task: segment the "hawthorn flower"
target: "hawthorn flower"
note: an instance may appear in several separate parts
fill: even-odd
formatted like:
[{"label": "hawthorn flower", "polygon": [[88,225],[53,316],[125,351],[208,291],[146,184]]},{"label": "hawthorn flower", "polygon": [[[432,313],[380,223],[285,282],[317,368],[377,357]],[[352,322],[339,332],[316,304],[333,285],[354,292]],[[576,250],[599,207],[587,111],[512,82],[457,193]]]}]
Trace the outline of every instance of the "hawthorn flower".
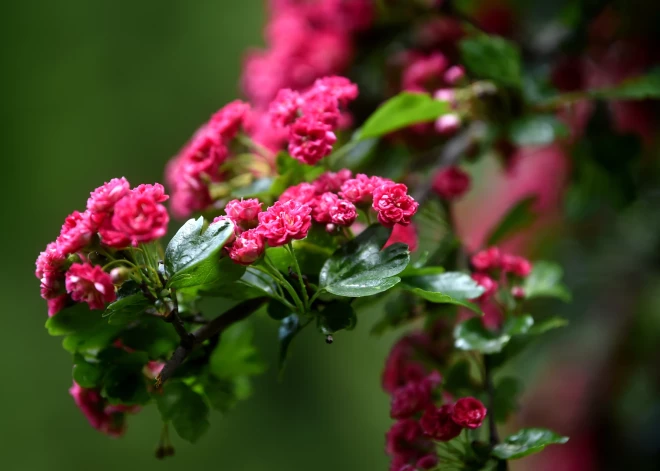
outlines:
[{"label": "hawthorn flower", "polygon": [[91,212],[92,218],[97,224],[101,224],[107,215],[111,213],[116,203],[130,192],[130,185],[127,179],[123,177],[113,179],[91,192],[87,204],[87,210]]},{"label": "hawthorn flower", "polygon": [[45,274],[56,272],[60,269],[66,258],[59,249],[57,243],[53,242],[48,244],[45,250],[41,252],[36,261],[36,266],[35,275],[38,279],[42,279]]},{"label": "hawthorn flower", "polygon": [[65,293],[56,297],[47,300],[48,310],[48,315],[50,318],[66,307],[68,302],[69,298]]},{"label": "hawthorn flower", "polygon": [[481,426],[487,414],[487,410],[482,402],[472,397],[466,397],[458,400],[454,405],[451,416],[453,421],[458,425],[464,428],[475,429]]},{"label": "hawthorn flower", "polygon": [[246,118],[250,110],[250,105],[240,100],[235,100],[222,108],[213,115],[210,119],[208,125],[217,136],[225,141],[233,139]]},{"label": "hawthorn flower", "polygon": [[428,407],[420,420],[421,427],[426,435],[438,441],[448,441],[458,436],[462,429],[460,425],[453,421],[452,417],[454,406],[447,404],[437,408],[434,406]]},{"label": "hawthorn flower", "polygon": [[460,197],[468,191],[470,186],[470,176],[458,167],[454,166],[450,166],[437,172],[435,176],[433,177],[432,186],[433,191],[440,197],[447,200],[452,200]]},{"label": "hawthorn flower", "polygon": [[471,263],[474,268],[479,271],[486,271],[498,268],[500,267],[501,260],[501,256],[500,251],[497,247],[493,247],[480,251],[473,255],[471,259]]},{"label": "hawthorn flower", "polygon": [[504,272],[511,273],[516,276],[521,277],[526,277],[531,273],[532,269],[532,264],[528,260],[523,257],[508,254],[504,254],[501,259],[501,266]]},{"label": "hawthorn flower", "polygon": [[434,389],[440,382],[441,378],[437,371],[419,381],[411,381],[395,390],[392,398],[390,416],[396,419],[402,419],[411,417],[417,413],[424,411],[432,402],[432,393]]},{"label": "hawthorn flower", "polygon": [[402,78],[402,88],[409,91],[424,92],[431,91],[438,88],[443,79],[442,77],[449,64],[448,60],[442,53],[436,52],[426,56],[420,56],[414,57],[404,70]]},{"label": "hawthorn flower", "polygon": [[56,240],[57,249],[64,255],[68,255],[77,252],[89,244],[93,235],[96,231],[96,225],[92,219],[89,210],[82,213],[75,211],[67,217],[63,225],[59,236]]},{"label": "hawthorn flower", "polygon": [[286,88],[279,91],[276,97],[270,105],[268,112],[271,118],[271,122],[280,127],[286,127],[291,125],[299,116],[299,111],[303,103],[303,100],[298,92]]},{"label": "hawthorn flower", "polygon": [[357,212],[356,208],[352,203],[345,200],[337,199],[334,205],[330,206],[329,212],[330,218],[332,223],[341,226],[351,226],[357,217]]},{"label": "hawthorn flower", "polygon": [[83,388],[74,381],[72,386],[69,391],[79,409],[82,411],[92,427],[112,437],[120,437],[125,431],[125,417],[126,413],[133,413],[139,411],[138,407],[132,406],[112,405],[108,403],[107,399],[103,398],[98,390],[94,389]]},{"label": "hawthorn flower", "polygon": [[261,204],[258,199],[236,200],[236,199],[227,203],[225,207],[225,212],[228,216],[240,230],[247,230],[256,227],[258,223],[258,215],[261,211],[262,202]]},{"label": "hawthorn flower", "polygon": [[416,463],[416,468],[423,470],[430,470],[435,468],[438,464],[438,458],[436,454],[431,453],[420,458]]},{"label": "hawthorn flower", "polygon": [[90,309],[104,309],[106,304],[114,302],[116,298],[115,290],[110,275],[104,272],[100,266],[93,266],[88,263],[83,264],[72,264],[66,274],[66,290],[74,301],[88,303]]},{"label": "hawthorn flower", "polygon": [[263,236],[256,231],[256,229],[251,229],[242,233],[233,243],[229,252],[229,257],[235,262],[244,265],[249,265],[256,261],[265,251]]},{"label": "hawthorn flower", "polygon": [[339,194],[341,197],[357,205],[365,203],[369,203],[372,201],[374,191],[377,186],[392,181],[378,177],[369,177],[364,174],[357,174],[354,178],[346,180],[341,186],[341,190]]},{"label": "hawthorn flower", "polygon": [[275,247],[284,245],[294,239],[302,239],[306,237],[311,225],[311,207],[306,204],[302,204],[294,200],[290,200],[286,202],[277,202],[265,211],[260,213],[258,217],[259,221],[256,231],[264,237],[269,246]]},{"label": "hawthorn flower", "polygon": [[283,203],[287,201],[294,200],[302,204],[312,204],[317,194],[317,187],[313,184],[304,182],[297,185],[292,186],[286,189],[280,196],[278,200]]},{"label": "hawthorn flower", "polygon": [[497,292],[498,288],[498,283],[486,274],[478,273],[473,273],[471,276],[473,280],[477,282],[477,284],[483,287],[485,291],[477,300],[484,301],[493,296]]},{"label": "hawthorn flower", "polygon": [[357,98],[359,91],[357,85],[350,81],[348,78],[340,76],[328,76],[316,80],[312,89],[322,93],[327,93],[335,97],[341,106],[346,107],[349,103]]},{"label": "hawthorn flower", "polygon": [[336,193],[340,191],[341,187],[346,181],[352,177],[352,172],[347,169],[343,169],[336,172],[326,172],[320,175],[313,183],[317,193],[321,194],[327,192],[331,192]]},{"label": "hawthorn flower", "polygon": [[312,216],[313,220],[319,223],[330,223],[332,220],[330,213],[332,207],[336,205],[339,201],[339,198],[335,193],[327,192],[317,197],[316,197],[312,205]]},{"label": "hawthorn flower", "polygon": [[294,122],[290,129],[289,153],[298,160],[308,165],[314,165],[332,152],[332,146],[336,141],[336,137],[330,126],[312,117],[304,116]]},{"label": "hawthorn flower", "polygon": [[373,203],[372,207],[378,212],[378,219],[380,223],[387,227],[391,227],[396,224],[400,224],[406,226],[410,224],[412,216],[416,213],[419,205],[412,197],[407,194],[407,189],[406,185],[392,182],[383,184],[375,189],[373,195]]}]

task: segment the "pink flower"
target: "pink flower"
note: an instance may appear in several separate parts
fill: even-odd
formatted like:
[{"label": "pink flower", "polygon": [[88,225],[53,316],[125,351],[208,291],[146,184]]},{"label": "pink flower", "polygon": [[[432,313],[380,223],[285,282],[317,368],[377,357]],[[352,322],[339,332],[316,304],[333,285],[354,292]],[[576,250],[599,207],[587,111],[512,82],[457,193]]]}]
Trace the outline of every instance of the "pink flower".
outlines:
[{"label": "pink flower", "polygon": [[65,308],[68,302],[69,298],[65,293],[56,297],[47,300],[48,310],[48,316],[51,317],[58,313],[60,311]]},{"label": "pink flower", "polygon": [[116,298],[114,286],[109,275],[103,271],[100,266],[93,266],[88,263],[83,264],[72,264],[66,274],[66,289],[74,301],[88,303],[90,309],[104,309],[106,304],[114,302]]},{"label": "pink flower", "polygon": [[346,180],[341,186],[341,190],[339,194],[341,197],[357,205],[371,202],[373,198],[373,194],[376,187],[381,184],[391,182],[391,180],[383,179],[379,177],[369,177],[364,174],[357,174],[354,178]]},{"label": "pink flower", "polygon": [[372,207],[378,212],[378,219],[380,223],[387,227],[391,227],[395,224],[400,224],[405,226],[410,224],[412,216],[416,213],[419,205],[412,197],[407,194],[407,189],[406,185],[391,182],[381,185],[374,190]]},{"label": "pink flower", "polygon": [[436,120],[435,124],[435,128],[438,133],[445,136],[453,135],[461,126],[461,118],[455,113],[449,113],[441,116]]},{"label": "pink flower", "polygon": [[395,243],[402,243],[407,244],[410,252],[414,252],[418,246],[418,237],[415,225],[411,223],[410,225],[406,226],[398,224],[393,227],[390,237],[383,247],[383,249]]},{"label": "pink flower", "polygon": [[426,435],[438,441],[449,441],[458,436],[462,430],[460,426],[452,420],[452,416],[454,407],[449,403],[438,408],[431,406],[427,408],[420,420],[421,427]]},{"label": "pink flower", "polygon": [[274,101],[270,104],[268,112],[273,123],[281,127],[286,127],[292,124],[299,116],[299,110],[303,104],[303,100],[299,93],[287,88],[279,91]]},{"label": "pink flower", "polygon": [[487,271],[501,267],[500,266],[501,257],[500,250],[496,247],[492,247],[485,250],[479,252],[472,256],[471,263],[474,268],[479,271]]},{"label": "pink flower", "polygon": [[336,172],[326,172],[320,175],[313,183],[317,193],[320,194],[327,192],[331,192],[336,193],[340,191],[341,187],[346,181],[352,177],[352,172],[347,169],[343,169]]},{"label": "pink flower", "polygon": [[235,262],[244,265],[249,265],[256,261],[264,252],[265,250],[263,238],[255,229],[251,229],[244,232],[236,238],[229,252],[230,258]]},{"label": "pink flower", "polygon": [[98,390],[82,388],[75,381],[69,391],[79,409],[83,412],[92,427],[112,437],[120,437],[125,431],[125,414],[131,412],[137,412],[137,407],[115,406],[111,405],[103,398]]},{"label": "pink flower", "polygon": [[445,82],[451,85],[455,85],[457,83],[465,77],[465,69],[461,66],[456,65],[452,66],[445,72],[444,77]]},{"label": "pink flower", "polygon": [[53,242],[48,244],[45,251],[41,252],[36,261],[36,267],[35,276],[39,279],[43,278],[45,274],[58,272],[64,262],[66,257],[62,253],[55,242]]},{"label": "pink flower", "polygon": [[526,277],[531,273],[532,269],[532,264],[528,260],[523,257],[512,255],[506,254],[502,256],[501,263],[502,268],[504,272],[511,273],[516,276],[521,277]]},{"label": "pink flower", "polygon": [[97,224],[101,224],[107,215],[112,212],[115,203],[128,194],[130,190],[130,184],[124,177],[113,179],[91,192],[90,197],[87,202],[87,210],[91,212],[92,218]]},{"label": "pink flower", "polygon": [[284,245],[294,239],[301,239],[305,238],[311,225],[311,209],[309,205],[300,203],[294,200],[291,200],[283,203],[279,201],[265,211],[258,215],[259,225],[256,231],[263,236],[271,247],[275,247]]},{"label": "pink flower", "polygon": [[438,171],[434,177],[432,183],[432,189],[439,197],[448,200],[459,198],[469,190],[470,186],[470,176],[458,167],[454,166],[451,166]]},{"label": "pink flower", "polygon": [[487,275],[480,273],[473,273],[471,276],[474,281],[485,289],[484,293],[477,299],[481,301],[484,301],[493,296],[497,292],[498,288],[498,283]]},{"label": "pink flower", "polygon": [[397,389],[394,393],[392,397],[390,416],[396,419],[401,419],[411,417],[417,413],[422,412],[426,407],[432,403],[432,393],[435,387],[440,384],[441,378],[439,373],[435,372],[420,381],[411,381]]},{"label": "pink flower", "polygon": [[330,126],[311,117],[304,116],[296,120],[290,129],[290,134],[289,151],[292,156],[303,163],[310,165],[314,165],[332,152],[332,146],[336,141],[336,136],[332,131]]},{"label": "pink flower", "polygon": [[341,226],[351,226],[357,217],[357,212],[356,208],[352,203],[345,200],[336,199],[335,204],[330,207],[329,213],[332,223]]},{"label": "pink flower", "polygon": [[346,107],[349,103],[357,98],[359,92],[357,85],[350,81],[348,78],[339,76],[329,76],[318,79],[314,84],[313,89],[324,93],[328,93],[334,96],[342,107]]},{"label": "pink flower", "polygon": [[308,204],[312,205],[317,193],[317,189],[315,185],[304,182],[297,185],[287,188],[280,196],[278,200],[283,203],[292,200],[296,201],[302,204]]},{"label": "pink flower", "polygon": [[525,291],[523,287],[521,286],[516,286],[512,287],[511,292],[512,296],[517,299],[524,299],[525,297]]},{"label": "pink flower", "polygon": [[436,468],[438,464],[438,458],[436,454],[429,454],[422,457],[418,460],[416,464],[416,468],[423,470],[428,470]]},{"label": "pink flower", "polygon": [[332,207],[337,205],[339,201],[339,198],[335,193],[327,192],[317,197],[316,197],[312,206],[312,216],[313,220],[319,223],[330,223],[332,220],[330,213]]},{"label": "pink flower", "polygon": [[341,114],[339,106],[339,101],[337,97],[327,91],[323,91],[316,88],[311,88],[303,97],[303,108],[302,106],[303,115],[315,121],[319,121],[327,125],[332,129],[337,129]]},{"label": "pink flower", "polygon": [[227,203],[225,207],[225,212],[240,230],[247,230],[256,227],[258,223],[258,215],[261,211],[262,202],[261,204],[258,199],[249,199],[245,200],[233,200]]},{"label": "pink flower", "polygon": [[451,416],[453,421],[458,425],[464,428],[475,429],[481,426],[487,414],[487,410],[482,402],[472,397],[466,397],[458,400],[455,404]]},{"label": "pink flower", "polygon": [[228,141],[234,138],[250,110],[249,104],[239,100],[235,100],[222,108],[213,115],[209,121],[208,125],[219,137],[226,141]]},{"label": "pink flower", "polygon": [[57,249],[64,255],[68,255],[77,252],[89,244],[93,235],[96,231],[96,225],[92,219],[89,210],[82,213],[75,211],[66,218],[61,230],[60,234],[56,241]]},{"label": "pink flower", "polygon": [[156,203],[161,203],[167,201],[169,198],[169,196],[165,194],[165,189],[161,184],[155,183],[157,184],[141,184],[132,190],[133,194],[143,196],[151,200]]},{"label": "pink flower", "polygon": [[42,298],[48,300],[55,298],[62,294],[64,289],[64,274],[58,271],[45,272],[40,281],[40,293]]},{"label": "pink flower", "polygon": [[111,222],[103,226],[99,231],[104,244],[119,248],[131,245],[136,246],[140,243],[147,243],[162,237],[166,234],[169,221],[169,216],[164,206],[158,202],[158,198],[154,199],[162,189],[161,185],[155,184],[153,189],[149,191],[134,191],[115,204],[115,210]]},{"label": "pink flower", "polygon": [[446,69],[448,65],[448,60],[442,53],[436,52],[426,56],[422,56],[414,57],[410,64],[406,68],[403,73],[402,82],[402,89],[410,91],[425,92],[432,91],[438,88],[438,85],[442,83],[443,78],[442,74]]}]

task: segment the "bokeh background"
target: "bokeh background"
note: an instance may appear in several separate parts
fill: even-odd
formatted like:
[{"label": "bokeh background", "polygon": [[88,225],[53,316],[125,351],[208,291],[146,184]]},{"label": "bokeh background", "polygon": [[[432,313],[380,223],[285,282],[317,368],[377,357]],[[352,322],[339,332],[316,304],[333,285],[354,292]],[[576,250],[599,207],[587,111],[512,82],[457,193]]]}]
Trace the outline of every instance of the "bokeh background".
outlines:
[{"label": "bokeh background", "polygon": [[[246,48],[262,44],[261,28],[266,17],[261,0],[140,1],[36,0],[6,3],[0,16],[3,70],[1,143],[3,170],[1,217],[2,266],[0,276],[3,298],[0,349],[0,448],[3,470],[80,470],[216,468],[231,470],[387,470],[383,436],[390,424],[388,398],[379,388],[381,367],[396,334],[374,337],[368,334],[380,313],[363,314],[355,332],[339,336],[331,347],[310,328],[297,340],[284,380],[279,382],[274,367],[256,380],[254,395],[225,417],[214,412],[210,432],[194,447],[174,437],[177,457],[157,463],[153,454],[160,431],[160,420],[154,406],[129,419],[127,436],[115,441],[93,430],[69,397],[71,358],[43,328],[47,308],[37,294],[38,282],[34,277],[34,258],[56,235],[63,218],[74,209],[83,209],[89,191],[112,177],[125,176],[133,183],[161,181],[164,165],[203,120],[237,94],[241,57]],[[660,213],[657,195],[651,191],[625,209],[602,199],[596,220],[564,220],[566,229],[545,228],[550,236],[535,252],[556,257],[566,266],[576,301],[573,305],[549,304],[544,308],[572,319],[572,328],[555,334],[511,365],[511,370],[523,376],[528,392],[516,425],[549,426],[572,436],[570,444],[544,452],[545,468],[528,461],[526,469],[553,469],[554,456],[564,453],[574,469],[655,469],[660,460],[660,376],[658,367],[660,338],[660,275],[656,253],[660,243]],[[277,347],[275,323],[256,319],[258,339],[264,358],[274,358]],[[598,190],[604,195],[613,193],[606,182]],[[593,468],[594,456],[609,466]],[[657,168],[648,187],[657,189]],[[489,175],[488,164],[475,174]]]}]

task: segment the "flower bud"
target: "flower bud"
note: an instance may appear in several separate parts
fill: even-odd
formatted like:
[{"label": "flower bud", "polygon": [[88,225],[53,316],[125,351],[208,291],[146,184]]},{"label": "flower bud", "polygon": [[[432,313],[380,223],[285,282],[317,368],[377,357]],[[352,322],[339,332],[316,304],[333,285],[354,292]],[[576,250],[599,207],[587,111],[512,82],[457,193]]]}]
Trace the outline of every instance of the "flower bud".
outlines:
[{"label": "flower bud", "polygon": [[113,285],[119,285],[128,279],[132,271],[126,267],[116,267],[110,271],[110,275]]}]

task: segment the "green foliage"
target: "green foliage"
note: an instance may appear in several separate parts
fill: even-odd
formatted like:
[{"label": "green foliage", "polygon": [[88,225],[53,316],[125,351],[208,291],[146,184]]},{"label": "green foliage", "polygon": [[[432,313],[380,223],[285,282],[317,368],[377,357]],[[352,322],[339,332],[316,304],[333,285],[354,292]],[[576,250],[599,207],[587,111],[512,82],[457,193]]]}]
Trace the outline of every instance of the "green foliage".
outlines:
[{"label": "green foliage", "polygon": [[208,417],[209,415],[209,408],[203,397],[192,389],[190,386],[183,382],[174,380],[166,383],[160,392],[154,395],[158,409],[164,422],[171,422],[178,435],[183,439],[192,443],[196,442],[208,429],[209,425]]},{"label": "green foliage", "polygon": [[523,429],[516,433],[506,438],[502,444],[497,445],[493,448],[492,455],[496,458],[506,460],[522,458],[531,454],[542,451],[546,446],[554,444],[564,444],[568,441],[568,437],[561,436],[547,429],[535,428]]},{"label": "green foliage", "polygon": [[513,143],[519,146],[537,146],[549,144],[561,138],[565,138],[570,134],[565,124],[553,115],[529,115],[513,121],[509,127],[509,137]]},{"label": "green foliage", "polygon": [[177,232],[170,242],[165,252],[165,269],[169,278],[167,287],[178,289],[184,288],[211,289],[216,286],[238,280],[243,274],[245,269],[225,258],[218,263],[222,249],[233,236],[234,232],[233,224],[227,221],[223,221],[209,226],[205,229],[205,218],[201,217],[196,220],[191,219]]},{"label": "green foliage", "polygon": [[231,379],[240,376],[248,376],[262,373],[265,369],[265,365],[259,357],[258,352],[253,343],[254,332],[250,324],[245,322],[233,325],[222,333],[221,339],[211,356],[209,363],[212,374],[218,378],[223,379]]},{"label": "green foliage", "polygon": [[513,377],[505,377],[498,380],[495,385],[494,405],[495,419],[498,423],[505,423],[510,415],[518,409],[518,401],[523,389],[521,381]]},{"label": "green foliage", "polygon": [[518,317],[513,317],[506,320],[502,328],[499,332],[489,330],[484,327],[480,318],[472,318],[457,325],[454,331],[455,347],[460,350],[464,350],[477,351],[486,354],[491,354],[500,352],[505,345],[510,341],[513,336],[527,333],[534,323],[533,318],[528,315]]},{"label": "green foliage", "polygon": [[89,362],[81,355],[78,354],[74,356],[74,363],[72,375],[75,382],[84,388],[95,388],[99,386],[102,376],[102,372],[101,365],[97,361],[93,362]]},{"label": "green foliage", "polygon": [[435,303],[441,303],[454,304],[469,308],[475,312],[482,314],[481,309],[475,304],[468,301],[477,298],[485,291],[469,275],[458,272],[449,272],[445,273],[414,276],[408,276],[403,279],[402,287],[406,289],[428,301]]},{"label": "green foliage", "polygon": [[518,46],[514,43],[498,36],[479,35],[460,41],[459,47],[464,64],[474,77],[493,81],[501,85],[515,87],[520,87],[522,78],[521,58]]},{"label": "green foliage", "polygon": [[93,351],[97,351],[110,344],[120,331],[121,327],[108,325],[107,319],[103,318],[101,311],[91,311],[86,303],[79,303],[60,311],[57,315],[50,317],[46,323],[46,327],[50,335],[57,336],[66,336],[62,343],[64,349],[71,353]]},{"label": "green foliage", "polygon": [[562,268],[556,263],[545,261],[535,261],[531,274],[524,281],[523,287],[526,299],[532,299],[542,297],[553,297],[567,302],[571,300],[571,295],[567,288],[561,282],[563,272]]},{"label": "green foliage", "polygon": [[350,304],[342,301],[334,301],[324,307],[324,308],[317,317],[320,331],[325,335],[332,334],[341,330],[350,330],[354,329],[357,323],[357,317],[354,310]]},{"label": "green foliage", "polygon": [[281,320],[281,322],[278,331],[278,336],[280,344],[278,366],[280,374],[281,375],[285,367],[289,354],[289,349],[294,338],[302,329],[298,315],[293,314]]},{"label": "green foliage", "polygon": [[101,382],[102,386],[102,394],[112,403],[133,405],[145,404],[150,400],[146,385],[146,379],[142,371],[148,360],[147,354],[143,352],[128,352],[121,348],[111,346],[100,352],[97,358],[100,362],[103,375]]},{"label": "green foliage", "polygon": [[372,114],[359,131],[359,140],[379,137],[414,124],[433,121],[440,116],[449,112],[449,104],[433,99],[429,94],[402,92],[384,103]]},{"label": "green foliage", "polygon": [[131,281],[127,281],[122,285],[117,294],[117,300],[108,306],[103,314],[103,317],[109,317],[108,321],[110,324],[123,325],[128,323],[136,319],[143,314],[146,309],[151,305],[150,301],[140,292],[133,292],[138,283]]},{"label": "green foliage", "polygon": [[251,387],[249,379],[245,377],[237,377],[232,380],[222,379],[218,378],[211,374],[206,374],[203,380],[203,387],[204,393],[208,402],[213,409],[223,413],[225,413],[232,409],[239,401],[247,399],[251,393]]},{"label": "green foliage", "polygon": [[409,262],[410,258],[407,245],[396,243],[382,250],[381,249],[389,237],[389,230],[381,225],[372,225],[354,239],[348,242],[337,250],[326,262],[321,271],[319,280],[321,289],[338,296],[353,297],[370,296],[388,290],[401,280],[396,275],[403,271]]},{"label": "green foliage", "polygon": [[660,98],[660,68],[655,68],[648,73],[643,75],[625,80],[616,86],[607,88],[590,90],[589,93],[590,97],[611,100],[638,100]]},{"label": "green foliage", "polygon": [[312,166],[304,164],[293,158],[287,152],[281,152],[277,155],[276,162],[278,176],[274,180],[270,190],[271,195],[277,197],[288,188],[299,183],[312,181],[324,172],[322,166]]},{"label": "green foliage", "polygon": [[536,220],[536,215],[532,209],[537,200],[537,196],[532,196],[521,200],[508,211],[502,219],[498,226],[495,227],[487,239],[487,246],[493,246],[504,240],[519,231],[531,225]]}]

